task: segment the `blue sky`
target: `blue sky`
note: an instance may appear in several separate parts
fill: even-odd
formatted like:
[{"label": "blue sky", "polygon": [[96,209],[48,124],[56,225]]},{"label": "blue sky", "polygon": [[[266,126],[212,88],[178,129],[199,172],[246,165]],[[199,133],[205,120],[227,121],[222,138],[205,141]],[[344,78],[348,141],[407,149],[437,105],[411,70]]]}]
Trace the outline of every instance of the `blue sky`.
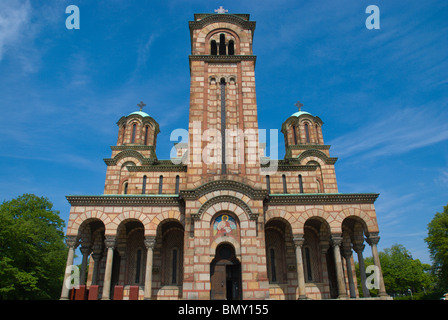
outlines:
[{"label": "blue sky", "polygon": [[[423,240],[427,234],[427,225],[437,211],[441,211],[448,201],[448,3],[444,1],[380,1],[376,0],[256,1],[138,1],[134,0],[84,1],[50,1],[2,0],[0,7],[0,200],[8,200],[24,193],[32,193],[49,198],[67,222],[70,207],[64,196],[70,194],[99,194],[103,192],[106,168],[103,158],[111,157],[110,146],[116,143],[118,118],[138,109],[136,105],[141,99],[147,103],[146,111],[160,123],[157,152],[159,158],[168,160],[172,142],[168,141],[171,130],[188,127],[190,38],[188,23],[195,13],[212,12],[221,5],[233,13],[249,13],[257,23],[254,39],[254,53],[257,57],[256,74],[257,96],[260,129],[279,129],[286,118],[297,110],[293,103],[299,100],[304,103],[303,109],[322,118],[325,143],[331,145],[331,155],[339,158],[336,167],[339,191],[345,193],[380,192],[376,207],[381,239],[380,251],[396,243],[403,244],[415,257],[430,264],[428,249]],[[80,30],[67,30],[65,7],[73,4],[80,8]],[[377,5],[380,10],[380,30],[368,30],[365,26],[367,5]],[[279,157],[284,156],[281,134]]]}]

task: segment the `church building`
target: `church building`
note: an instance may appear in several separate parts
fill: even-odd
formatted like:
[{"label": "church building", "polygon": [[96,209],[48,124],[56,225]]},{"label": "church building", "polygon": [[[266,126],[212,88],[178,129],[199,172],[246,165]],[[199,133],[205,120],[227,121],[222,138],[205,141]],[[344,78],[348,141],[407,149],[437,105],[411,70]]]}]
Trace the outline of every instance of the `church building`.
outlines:
[{"label": "church building", "polygon": [[[104,160],[107,168],[103,195],[67,195],[71,207],[66,237],[68,249],[66,280],[62,286],[61,299],[133,300],[138,299],[214,299],[218,300],[261,299],[291,300],[300,299],[351,299],[370,296],[366,284],[366,274],[363,255],[368,247],[375,263],[374,272],[379,298],[387,298],[377,248],[379,232],[374,204],[378,193],[339,193],[335,173],[336,158],[329,155],[330,146],[324,143],[322,118],[302,110],[302,103],[296,103],[300,110],[287,117],[277,128],[284,134],[285,158],[278,160],[265,156],[264,145],[259,140],[255,77],[256,56],[252,53],[255,25],[248,14],[231,14],[221,7],[210,14],[195,14],[189,25],[191,37],[188,140],[175,144],[176,156],[166,160],[158,159],[156,150],[159,127],[157,120],[143,110],[144,102],[138,103],[139,109],[119,118],[116,144],[111,147],[111,157]],[[83,255],[78,289],[69,288],[75,251],[78,247]],[[354,254],[361,270],[361,285],[356,280]],[[290,114],[286,105],[277,111]]]}]

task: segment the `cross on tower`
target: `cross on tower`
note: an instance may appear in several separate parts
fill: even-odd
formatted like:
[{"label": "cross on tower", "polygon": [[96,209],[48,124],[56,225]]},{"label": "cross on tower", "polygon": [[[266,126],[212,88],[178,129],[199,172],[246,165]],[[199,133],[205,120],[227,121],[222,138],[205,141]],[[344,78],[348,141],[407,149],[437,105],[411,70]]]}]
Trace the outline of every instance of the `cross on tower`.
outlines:
[{"label": "cross on tower", "polygon": [[216,13],[220,14],[224,14],[228,12],[228,10],[224,9],[223,6],[218,7],[220,8],[214,10]]},{"label": "cross on tower", "polygon": [[295,105],[297,108],[298,106],[299,112],[301,111],[301,107],[304,105],[299,101],[297,101]]},{"label": "cross on tower", "polygon": [[141,109],[147,105],[142,102],[144,101],[142,101],[138,104],[137,105],[140,109],[141,112],[143,110]]}]

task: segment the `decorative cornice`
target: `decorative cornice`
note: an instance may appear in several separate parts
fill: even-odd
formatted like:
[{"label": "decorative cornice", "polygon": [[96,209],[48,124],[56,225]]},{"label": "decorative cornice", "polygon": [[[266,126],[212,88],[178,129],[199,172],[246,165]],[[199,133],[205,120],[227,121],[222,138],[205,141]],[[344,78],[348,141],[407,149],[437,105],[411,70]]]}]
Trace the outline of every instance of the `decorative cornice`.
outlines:
[{"label": "decorative cornice", "polygon": [[135,150],[144,151],[153,151],[154,153],[154,146],[150,145],[121,145],[119,146],[110,146],[111,150],[114,151]]},{"label": "decorative cornice", "polygon": [[[296,165],[287,161],[283,160],[279,160],[277,166],[277,171],[314,171],[316,170],[318,166],[316,165]],[[267,169],[271,167],[271,166],[270,162],[266,164],[262,164],[261,167],[261,172],[266,172],[267,175],[271,171],[262,169],[266,168]]]},{"label": "decorative cornice", "polygon": [[212,14],[204,16],[201,20],[189,21],[189,26],[190,30],[201,29],[208,25],[213,23],[226,22],[238,25],[245,29],[249,29],[253,32],[255,30],[256,22],[254,21],[248,21],[237,15],[227,14]]},{"label": "decorative cornice", "polygon": [[251,198],[251,199],[260,200],[264,199],[268,194],[267,190],[260,189],[256,189],[244,183],[232,180],[216,180],[207,182],[198,187],[194,189],[188,190],[180,190],[180,196],[185,199],[195,200],[199,198],[208,193],[215,191],[230,190],[242,193]]},{"label": "decorative cornice", "polygon": [[154,162],[158,160],[154,157],[147,158],[137,151],[130,148],[126,148],[126,149],[117,154],[112,158],[103,159],[108,166],[112,166],[117,164],[120,159],[127,157],[132,157],[137,159],[143,165],[149,165],[154,163]]},{"label": "decorative cornice", "polygon": [[209,62],[224,63],[228,63],[244,61],[256,61],[257,56],[253,55],[220,55],[190,55],[189,57],[190,61],[204,61]]},{"label": "decorative cornice", "polygon": [[152,164],[154,165],[133,166],[127,166],[127,168],[129,172],[186,172],[187,170],[187,166],[185,165],[170,165]]},{"label": "decorative cornice", "polygon": [[99,206],[103,205],[114,206],[175,206],[180,205],[181,200],[178,195],[108,195],[86,196],[69,195],[65,197],[72,206]]},{"label": "decorative cornice", "polygon": [[331,146],[331,145],[312,144],[298,144],[296,145],[289,145],[287,149],[298,150],[309,150],[313,149],[322,150],[329,150]]},{"label": "decorative cornice", "polygon": [[325,164],[327,164],[331,165],[335,164],[338,159],[337,157],[330,157],[326,155],[326,154],[319,150],[314,149],[310,149],[303,152],[299,155],[297,156],[297,160],[300,162],[307,157],[314,156],[319,158],[325,162]]},{"label": "decorative cornice", "polygon": [[337,194],[331,193],[307,194],[270,194],[268,198],[264,201],[268,204],[271,205],[277,204],[282,205],[289,205],[316,204],[373,204],[376,200],[380,194],[374,193],[346,194],[339,193]]}]

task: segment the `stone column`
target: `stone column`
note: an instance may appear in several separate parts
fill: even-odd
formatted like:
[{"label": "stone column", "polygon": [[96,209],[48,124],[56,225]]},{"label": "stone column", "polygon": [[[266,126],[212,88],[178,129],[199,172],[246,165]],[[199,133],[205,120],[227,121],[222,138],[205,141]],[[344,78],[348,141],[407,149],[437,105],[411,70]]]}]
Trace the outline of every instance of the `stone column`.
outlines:
[{"label": "stone column", "polygon": [[112,269],[114,250],[116,242],[115,236],[106,236],[105,243],[107,250],[106,265],[104,279],[102,298],[102,300],[109,300],[110,298],[111,281]]},{"label": "stone column", "polygon": [[345,284],[344,275],[341,258],[340,247],[343,238],[341,236],[337,236],[333,235],[331,238],[333,247],[335,262],[336,269],[337,273],[338,293],[338,298],[343,299],[348,298],[347,294],[346,293],[346,288]]},{"label": "stone column", "polygon": [[361,282],[362,287],[363,297],[370,297],[370,292],[367,288],[366,283],[366,273],[364,261],[362,253],[365,247],[365,245],[358,243],[353,244],[353,248],[357,254],[360,272]]},{"label": "stone column", "polygon": [[85,246],[81,246],[80,250],[83,256],[82,261],[81,269],[80,282],[81,285],[85,285],[86,283],[86,273],[87,263],[88,257],[92,250],[91,246],[89,245],[83,245]]},{"label": "stone column", "polygon": [[295,235],[293,239],[296,251],[296,258],[298,283],[298,287],[299,295],[298,299],[306,299],[305,279],[304,274],[303,263],[302,252],[302,248],[304,241],[303,235]]},{"label": "stone column", "polygon": [[102,257],[102,253],[96,253],[94,252],[91,256],[94,261],[94,265],[92,275],[92,285],[97,285],[98,279],[97,281],[98,275],[98,268]]},{"label": "stone column", "polygon": [[147,258],[146,262],[145,279],[144,298],[145,300],[149,300],[151,299],[152,291],[152,279],[153,257],[153,251],[155,244],[156,241],[154,236],[146,236],[144,242],[147,249]]},{"label": "stone column", "polygon": [[74,252],[77,245],[77,241],[76,236],[67,236],[66,241],[66,245],[67,245],[69,249],[68,254],[64,279],[62,287],[61,295],[60,299],[63,300],[68,300],[69,298],[69,282],[71,278],[71,274],[72,270],[71,266],[73,265],[74,257]]},{"label": "stone column", "polygon": [[350,298],[356,298],[356,292],[353,277],[352,267],[351,263],[352,251],[350,247],[343,247],[342,253],[346,261],[348,279],[349,281],[349,286]]},{"label": "stone column", "polygon": [[373,233],[368,236],[366,240],[367,240],[367,243],[371,246],[374,265],[378,268],[379,276],[379,291],[378,295],[381,297],[386,297],[388,296],[385,289],[384,281],[381,266],[377,248],[377,243],[379,242],[380,238],[377,233]]}]

